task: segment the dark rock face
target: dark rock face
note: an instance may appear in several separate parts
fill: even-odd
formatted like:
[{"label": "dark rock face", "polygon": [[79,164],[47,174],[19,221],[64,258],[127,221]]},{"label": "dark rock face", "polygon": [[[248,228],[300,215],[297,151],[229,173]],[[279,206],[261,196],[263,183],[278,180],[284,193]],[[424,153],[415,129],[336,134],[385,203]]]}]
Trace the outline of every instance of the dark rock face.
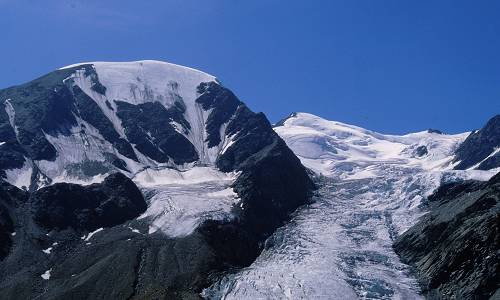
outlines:
[{"label": "dark rock face", "polygon": [[243,167],[247,160],[253,155],[270,145],[278,139],[280,139],[274,131],[265,116],[261,113],[256,114],[252,112],[245,106],[240,106],[236,112],[235,116],[227,126],[226,131],[226,135],[235,135],[234,138],[236,141],[223,155],[219,156],[216,163],[219,169],[223,171],[228,171],[237,170]]},{"label": "dark rock face", "polygon": [[13,231],[13,222],[5,205],[0,204],[0,259],[2,259],[9,253],[12,242],[11,239],[11,234]]},{"label": "dark rock face", "polygon": [[488,170],[492,169],[497,168],[500,166],[500,152],[496,154],[483,161],[478,167],[479,170]]},{"label": "dark rock face", "polygon": [[486,160],[484,160],[494,152],[496,148],[500,147],[500,114],[487,121],[489,122],[481,129],[471,134],[460,146],[457,150],[454,162],[461,162],[454,168],[460,170],[469,168],[479,163],[478,169],[483,170],[488,170],[494,168],[500,167],[500,152]]},{"label": "dark rock face", "polygon": [[420,222],[399,237],[394,246],[395,250],[405,262],[415,266],[421,278],[424,291],[429,298],[436,299],[487,299],[500,290],[500,173],[487,182],[480,182],[472,181],[460,183],[447,184],[439,188],[429,199],[429,204],[431,212],[423,217]]},{"label": "dark rock face", "polygon": [[[245,267],[251,264],[260,253],[265,240],[280,226],[286,221],[294,210],[309,201],[314,185],[299,160],[274,131],[270,123],[262,113],[253,113],[229,91],[215,84],[208,84],[200,87],[203,93],[197,101],[207,107],[213,109],[208,121],[218,124],[226,123],[226,135],[231,136],[234,143],[217,159],[216,166],[223,171],[242,171],[233,186],[240,198],[242,205],[233,209],[236,219],[230,222],[207,221],[196,230],[204,237],[213,253],[212,268],[220,272],[230,269]],[[219,136],[215,131],[210,137],[218,144]]]},{"label": "dark rock face", "polygon": [[[71,74],[71,70],[58,70],[33,81],[22,85],[13,87],[0,91],[0,98],[3,102],[2,104],[8,110],[11,106],[15,112],[14,121],[18,131],[17,138],[21,147],[32,159],[40,159],[53,160],[56,154],[56,150],[46,139],[43,132],[55,134],[62,133],[66,133],[68,128],[76,124],[76,120],[72,112],[71,92],[62,81]],[[7,135],[15,137],[14,131],[10,125],[9,121],[9,117],[5,111],[0,113],[0,123],[2,127],[11,127],[12,132]]]},{"label": "dark rock face", "polygon": [[427,130],[428,133],[443,134],[443,132],[437,129],[433,129],[431,128]]},{"label": "dark rock face", "polygon": [[[178,164],[195,161],[198,159],[198,155],[193,145],[169,123],[170,120],[179,121],[173,118],[183,115],[178,110],[180,106],[175,106],[168,110],[158,102],[153,102],[135,105],[124,102],[116,101],[118,106],[118,114],[125,129],[125,133],[130,141],[135,144],[137,149],[142,153],[158,162],[163,163],[171,159]],[[181,122],[185,123],[183,116]]]},{"label": "dark rock face", "polygon": [[239,212],[244,226],[254,234],[265,238],[281,225],[296,208],[304,204],[304,200],[309,198],[313,185],[298,159],[279,137],[270,145],[251,157],[245,163],[242,174],[235,183],[235,190],[243,200],[244,205]]},{"label": "dark rock face", "polygon": [[289,218],[290,213],[300,206],[306,203],[311,196],[311,192],[314,186],[301,164],[280,138],[249,158],[242,167],[242,173],[234,184],[234,188],[242,200],[243,206],[234,209],[238,219],[231,222],[208,221],[197,230],[206,237],[207,241],[213,250],[219,263],[217,268],[222,271],[228,268],[238,268],[248,266],[260,254],[265,240],[280,226]]},{"label": "dark rock face", "polygon": [[195,101],[201,104],[203,109],[206,110],[212,109],[212,110],[207,120],[206,128],[207,134],[208,147],[212,147],[218,145],[221,141],[220,128],[224,123],[228,122],[238,108],[242,104],[231,91],[214,82],[202,83],[198,88],[198,92],[202,95]]},{"label": "dark rock face", "polygon": [[131,180],[121,173],[116,173],[107,177],[102,184],[93,184],[89,186],[82,186],[74,184],[60,183],[40,189],[33,194],[31,200],[34,219],[38,224],[47,229],[52,229],[61,230],[70,227],[76,230],[92,231],[100,227],[109,227],[120,224],[136,217],[146,210],[147,206],[142,194]]},{"label": "dark rock face", "polygon": [[422,145],[422,146],[417,147],[415,151],[415,155],[418,157],[421,157],[428,154],[428,150],[427,147]]},{"label": "dark rock face", "polygon": [[12,243],[12,235],[14,231],[14,221],[15,215],[14,211],[16,206],[23,203],[27,200],[27,193],[1,180],[0,181],[0,260],[2,260],[9,254]]},{"label": "dark rock face", "polygon": [[[142,195],[133,182],[124,175],[117,173],[107,177],[102,184],[96,184],[84,187],[72,184],[56,184],[39,190],[31,195],[3,182],[0,183],[0,233],[2,256],[0,260],[0,287],[2,299],[66,299],[70,298],[83,299],[109,297],[113,299],[121,299],[131,297],[137,284],[135,275],[146,254],[145,248],[151,249],[153,260],[148,260],[150,268],[156,266],[160,250],[166,248],[169,252],[174,245],[169,239],[159,240],[156,244],[145,236],[132,232],[129,228],[117,225],[134,218],[146,209],[146,204]],[[81,234],[105,226],[105,235],[93,237],[90,243],[81,239]],[[52,271],[50,280],[40,277],[48,270]],[[5,218],[5,206],[9,219]],[[14,226],[17,234],[13,237]],[[193,257],[189,257],[189,261],[193,261]],[[131,238],[137,238],[132,243]],[[151,277],[157,274],[153,271]]]}]

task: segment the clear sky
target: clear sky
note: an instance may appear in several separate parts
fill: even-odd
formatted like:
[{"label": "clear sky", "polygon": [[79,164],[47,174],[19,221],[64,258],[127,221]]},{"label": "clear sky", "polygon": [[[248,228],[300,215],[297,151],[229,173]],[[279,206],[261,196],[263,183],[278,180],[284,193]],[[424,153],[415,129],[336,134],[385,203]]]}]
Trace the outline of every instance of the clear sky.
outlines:
[{"label": "clear sky", "polygon": [[62,66],[82,61],[123,61],[147,59],[163,60],[200,69],[216,76],[255,111],[263,111],[273,123],[294,111],[305,111],[330,119],[353,124],[386,133],[404,133],[434,127],[447,132],[459,132],[481,127],[492,115],[500,113],[500,1],[449,1],[319,0],[246,0],[163,0],[159,1],[95,0],[0,0],[0,88],[22,83]]}]

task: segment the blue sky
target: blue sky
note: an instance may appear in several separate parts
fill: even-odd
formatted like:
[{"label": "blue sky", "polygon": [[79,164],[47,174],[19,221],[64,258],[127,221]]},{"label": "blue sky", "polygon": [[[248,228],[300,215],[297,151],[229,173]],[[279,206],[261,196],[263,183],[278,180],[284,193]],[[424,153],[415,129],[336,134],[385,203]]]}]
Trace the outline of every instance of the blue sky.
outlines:
[{"label": "blue sky", "polygon": [[304,111],[386,133],[403,133],[431,128],[436,128],[452,133],[481,127],[492,115],[500,113],[500,1],[402,1],[348,0],[342,1],[210,0],[114,1],[78,0],[54,1],[0,0],[0,65],[0,88],[22,83],[62,66],[78,62],[99,60],[118,61],[157,59],[197,68],[215,75],[255,111],[262,111],[274,122],[294,111]]}]

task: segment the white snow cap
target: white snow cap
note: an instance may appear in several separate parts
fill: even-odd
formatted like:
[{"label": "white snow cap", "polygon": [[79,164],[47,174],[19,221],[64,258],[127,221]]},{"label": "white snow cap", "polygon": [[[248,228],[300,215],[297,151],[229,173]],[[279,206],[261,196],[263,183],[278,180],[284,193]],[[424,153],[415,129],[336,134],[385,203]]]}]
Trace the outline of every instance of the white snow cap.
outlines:
[{"label": "white snow cap", "polygon": [[72,65],[62,68],[63,69],[85,65],[92,65],[95,69],[100,83],[106,87],[106,98],[113,100],[118,100],[128,102],[132,104],[139,104],[147,102],[156,101],[160,102],[167,108],[172,105],[175,100],[174,94],[180,96],[187,106],[197,98],[197,87],[204,82],[211,82],[216,81],[216,77],[198,70],[178,65],[160,61],[148,60],[143,61],[123,62],[97,62],[81,63]]},{"label": "white snow cap", "polygon": [[[163,90],[165,87],[165,81],[168,80],[184,83],[182,89],[189,89],[195,91],[200,82],[209,82],[217,80],[215,76],[206,73],[195,69],[162,61],[150,60],[140,60],[142,61],[122,62],[92,62],[73,64],[60,69],[66,69],[86,65],[93,65],[99,77],[99,81],[107,88],[106,96],[118,99],[128,100],[127,97],[123,98],[118,88],[125,84],[128,88],[121,93],[131,93],[129,85],[132,82],[138,82],[140,87],[141,80],[155,91],[158,88]],[[110,88],[114,93],[108,94]]]},{"label": "white snow cap", "polygon": [[177,69],[177,72],[191,72],[198,73],[209,78],[215,79],[215,77],[211,75],[196,69],[158,60],[140,60],[138,61],[114,62],[94,61],[96,62],[84,62],[73,64],[60,68],[61,70],[75,67],[84,65],[105,66],[116,68],[126,68],[133,69],[142,66],[155,66],[159,68],[169,69],[173,71]]}]

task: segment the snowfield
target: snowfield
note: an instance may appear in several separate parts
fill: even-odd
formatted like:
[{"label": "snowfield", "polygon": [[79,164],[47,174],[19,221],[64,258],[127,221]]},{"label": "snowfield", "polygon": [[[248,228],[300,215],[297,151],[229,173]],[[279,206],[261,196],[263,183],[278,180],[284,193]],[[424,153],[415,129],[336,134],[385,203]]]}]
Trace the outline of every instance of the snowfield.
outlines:
[{"label": "snowfield", "polygon": [[444,182],[467,179],[487,180],[499,170],[483,171],[471,170],[454,172],[452,162],[454,150],[469,134],[446,135],[424,131],[401,136],[381,134],[351,125],[326,120],[310,114],[297,113],[275,129],[306,166],[317,174],[318,191],[313,204],[300,208],[295,214],[291,222],[282,227],[267,241],[265,250],[251,266],[232,274],[228,274],[202,293],[204,297],[216,299],[422,299],[417,282],[392,249],[393,239],[410,227],[425,213],[422,202],[435,189]]},{"label": "snowfield", "polygon": [[[378,166],[397,165],[420,168],[424,170],[443,169],[451,169],[450,163],[454,151],[465,139],[469,133],[450,135],[431,133],[426,131],[399,136],[393,135],[384,135],[355,126],[333,121],[328,121],[316,116],[305,113],[300,113],[295,117],[288,119],[283,126],[276,127],[276,131],[301,160],[305,166],[320,174],[341,179],[358,179],[378,176],[376,170]],[[428,153],[419,157],[417,153],[417,148],[422,146],[426,147]]]}]

